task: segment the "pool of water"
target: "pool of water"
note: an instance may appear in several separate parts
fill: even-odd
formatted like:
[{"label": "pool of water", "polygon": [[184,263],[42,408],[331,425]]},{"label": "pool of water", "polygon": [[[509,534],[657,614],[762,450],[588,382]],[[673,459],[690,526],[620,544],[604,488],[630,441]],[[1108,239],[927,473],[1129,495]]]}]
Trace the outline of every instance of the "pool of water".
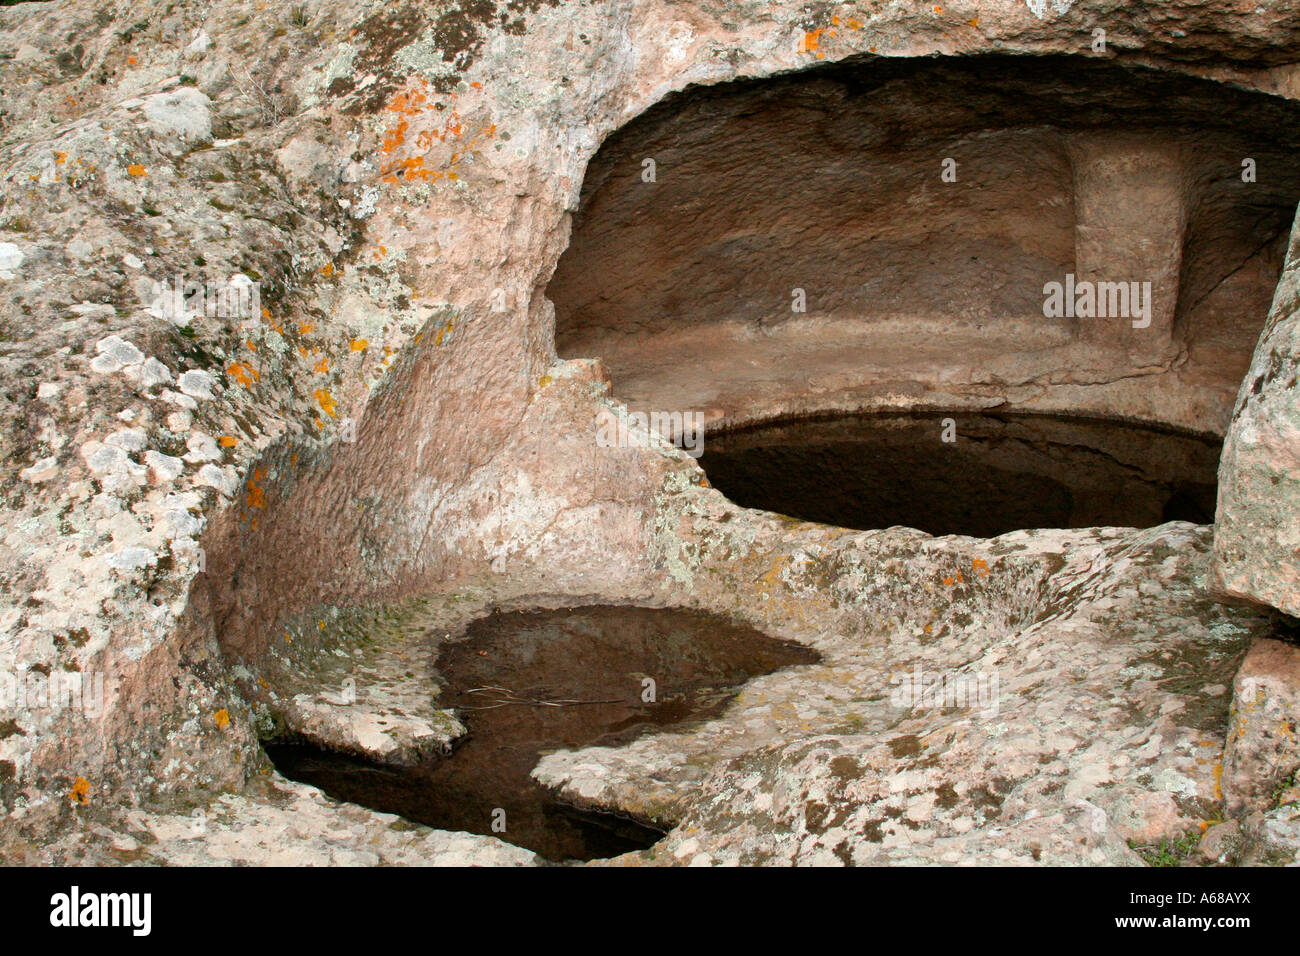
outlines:
[{"label": "pool of water", "polygon": [[440,647],[433,678],[444,687],[439,705],[455,707],[470,732],[451,755],[406,768],[391,768],[306,746],[268,743],[265,750],[283,775],[317,786],[332,796],[438,828],[496,835],[555,861],[601,858],[653,845],[664,833],[648,822],[572,807],[532,780],[530,773],[542,754],[561,749],[625,744],[646,731],[687,724],[718,714],[746,680],[781,668],[817,661],[817,653],[715,616],[692,611],[614,606],[594,606],[569,609],[496,613],[468,624],[464,638]]},{"label": "pool of water", "polygon": [[707,436],[700,462],[711,484],[737,504],[822,523],[865,530],[901,525],[931,533],[990,537],[1017,529],[1110,526],[1150,527],[1174,519],[1208,524],[1214,520],[1220,440],[1120,422],[1057,418],[1045,416],[948,413],[898,416],[846,416],[832,419],[782,422]]}]

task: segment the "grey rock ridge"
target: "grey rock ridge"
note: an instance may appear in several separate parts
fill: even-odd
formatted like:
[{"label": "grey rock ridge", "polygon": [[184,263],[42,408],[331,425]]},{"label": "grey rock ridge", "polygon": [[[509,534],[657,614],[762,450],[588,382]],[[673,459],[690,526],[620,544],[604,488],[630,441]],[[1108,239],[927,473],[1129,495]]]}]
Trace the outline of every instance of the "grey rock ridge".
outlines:
[{"label": "grey rock ridge", "polygon": [[[489,609],[620,603],[711,611],[818,650],[821,661],[752,679],[718,715],[614,745],[548,753],[532,775],[575,805],[654,821],[668,836],[606,864],[1144,864],[1163,846],[1201,841],[1198,862],[1296,863],[1300,846],[1299,649],[1289,617],[1300,614],[1300,314],[1295,213],[1300,186],[1300,0],[1132,3],[989,0],[824,4],[730,0],[120,3],[56,0],[0,7],[0,856],[7,863],[537,864],[537,855],[494,837],[438,830],[338,800],[276,774],[259,741],[292,738],[399,767],[452,747],[466,726],[426,676],[443,638]],[[1022,530],[991,539],[827,527],[731,504],[684,451],[635,417],[664,407],[701,412],[707,431],[826,412],[1021,411],[1145,423],[1224,439],[1214,525]],[[1149,300],[1105,319],[1044,309],[1046,283],[1149,282]],[[970,677],[984,696],[952,707],[900,692],[918,672]],[[603,415],[628,422],[620,448],[593,440]]]}]

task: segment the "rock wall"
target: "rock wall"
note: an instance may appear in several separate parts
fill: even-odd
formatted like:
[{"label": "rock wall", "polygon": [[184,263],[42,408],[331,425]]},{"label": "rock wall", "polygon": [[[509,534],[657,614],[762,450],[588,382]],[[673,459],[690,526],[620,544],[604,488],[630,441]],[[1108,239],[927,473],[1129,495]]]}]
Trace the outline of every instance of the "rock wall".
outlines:
[{"label": "rock wall", "polygon": [[[1276,286],[1300,190],[1300,171],[1290,137],[1300,112],[1288,101],[1175,74],[1068,56],[1026,57],[987,55],[955,59],[852,59],[776,78],[703,87],[666,99],[609,138],[590,164],[571,242],[546,293],[557,306],[556,346],[562,356],[601,356],[610,370],[616,395],[638,409],[707,409],[712,428],[783,415],[890,407],[1009,407],[1139,419],[1222,434]],[[1101,294],[1095,316],[1062,309],[1045,316],[1046,283],[1112,288],[1136,281],[1143,296]],[[1246,158],[1268,172],[1263,180],[1242,181]]]},{"label": "rock wall", "polygon": [[[576,594],[647,591],[675,566],[661,488],[699,474],[643,435],[638,449],[597,449],[588,427],[608,390],[599,366],[555,359],[553,307],[543,292],[567,243],[587,164],[608,135],[677,89],[791,71],[859,54],[895,57],[982,52],[1090,55],[1096,26],[1106,29],[1108,56],[1294,97],[1300,3],[1263,3],[1239,14],[1198,3],[899,2],[886,6],[727,2],[557,2],[221,4],[62,1],[0,8],[0,407],[3,510],[0,668],[22,692],[0,702],[0,802],[10,817],[6,840],[76,821],[109,805],[235,789],[264,769],[255,744],[259,662],[300,623],[352,604],[478,581]],[[58,707],[40,694],[69,674],[104,692]],[[1261,584],[1254,595],[1290,606]]]},{"label": "rock wall", "polygon": [[1271,605],[1294,616],[1300,615],[1300,392],[1296,391],[1300,368],[1300,286],[1296,283],[1300,264],[1300,224],[1292,233],[1285,269],[1277,287],[1268,319],[1239,392],[1220,467],[1215,544],[1214,586],[1225,596]]}]

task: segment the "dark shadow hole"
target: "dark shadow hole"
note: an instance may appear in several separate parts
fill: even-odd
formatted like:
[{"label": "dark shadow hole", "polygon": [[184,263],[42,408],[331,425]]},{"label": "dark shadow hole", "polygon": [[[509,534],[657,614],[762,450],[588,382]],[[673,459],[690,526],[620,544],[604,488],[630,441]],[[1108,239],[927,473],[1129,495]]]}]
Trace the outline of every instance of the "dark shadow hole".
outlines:
[{"label": "dark shadow hole", "polygon": [[823,420],[773,423],[707,437],[700,462],[712,485],[737,504],[816,522],[863,530],[903,525],[930,533],[990,537],[1022,528],[1149,527],[1174,519],[1208,524],[1214,517],[1221,440],[1121,422],[1030,415],[951,414],[898,416],[852,416]]}]

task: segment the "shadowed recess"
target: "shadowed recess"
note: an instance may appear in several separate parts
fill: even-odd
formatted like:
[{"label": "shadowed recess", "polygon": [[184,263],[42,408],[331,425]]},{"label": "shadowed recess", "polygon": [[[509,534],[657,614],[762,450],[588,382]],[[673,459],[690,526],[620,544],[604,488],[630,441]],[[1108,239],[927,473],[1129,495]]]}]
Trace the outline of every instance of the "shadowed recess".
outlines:
[{"label": "shadowed recess", "polygon": [[[691,88],[665,99],[609,137],[588,165],[569,246],[546,290],[556,309],[555,344],[561,357],[601,357],[610,373],[615,394],[635,408],[718,409],[734,420],[753,420],[839,394],[865,393],[885,381],[899,394],[1028,381],[1099,383],[1167,371],[1171,399],[1137,410],[1096,405],[1078,414],[1138,417],[1196,429],[1210,407],[1222,427],[1271,303],[1300,189],[1300,104],[1206,80],[1079,56],[985,56],[853,60],[778,77]],[[1094,281],[1150,283],[1151,313],[1135,327],[1126,319],[1044,314],[1044,286],[1069,274]],[[1079,403],[1112,401],[1076,394]]]},{"label": "shadowed recess", "polygon": [[990,537],[1018,529],[1111,526],[1148,527],[1175,519],[1209,524],[1214,518],[1219,440],[1125,423],[1029,416],[940,414],[911,416],[849,416],[817,421],[781,422],[708,437],[700,463],[712,484],[736,504],[837,526],[866,530],[901,525],[938,535],[955,534]]},{"label": "shadowed recess", "polygon": [[674,609],[594,606],[572,609],[497,613],[470,623],[462,640],[442,646],[437,664],[443,706],[454,706],[470,732],[451,755],[407,768],[385,767],[301,745],[268,745],[265,750],[283,775],[320,787],[329,795],[437,828],[495,835],[555,861],[601,858],[648,847],[663,837],[662,821],[643,821],[571,805],[532,780],[530,773],[542,754],[562,749],[622,745],[650,730],[686,725],[719,714],[747,679],[785,667],[818,661],[817,653],[710,614]]}]

